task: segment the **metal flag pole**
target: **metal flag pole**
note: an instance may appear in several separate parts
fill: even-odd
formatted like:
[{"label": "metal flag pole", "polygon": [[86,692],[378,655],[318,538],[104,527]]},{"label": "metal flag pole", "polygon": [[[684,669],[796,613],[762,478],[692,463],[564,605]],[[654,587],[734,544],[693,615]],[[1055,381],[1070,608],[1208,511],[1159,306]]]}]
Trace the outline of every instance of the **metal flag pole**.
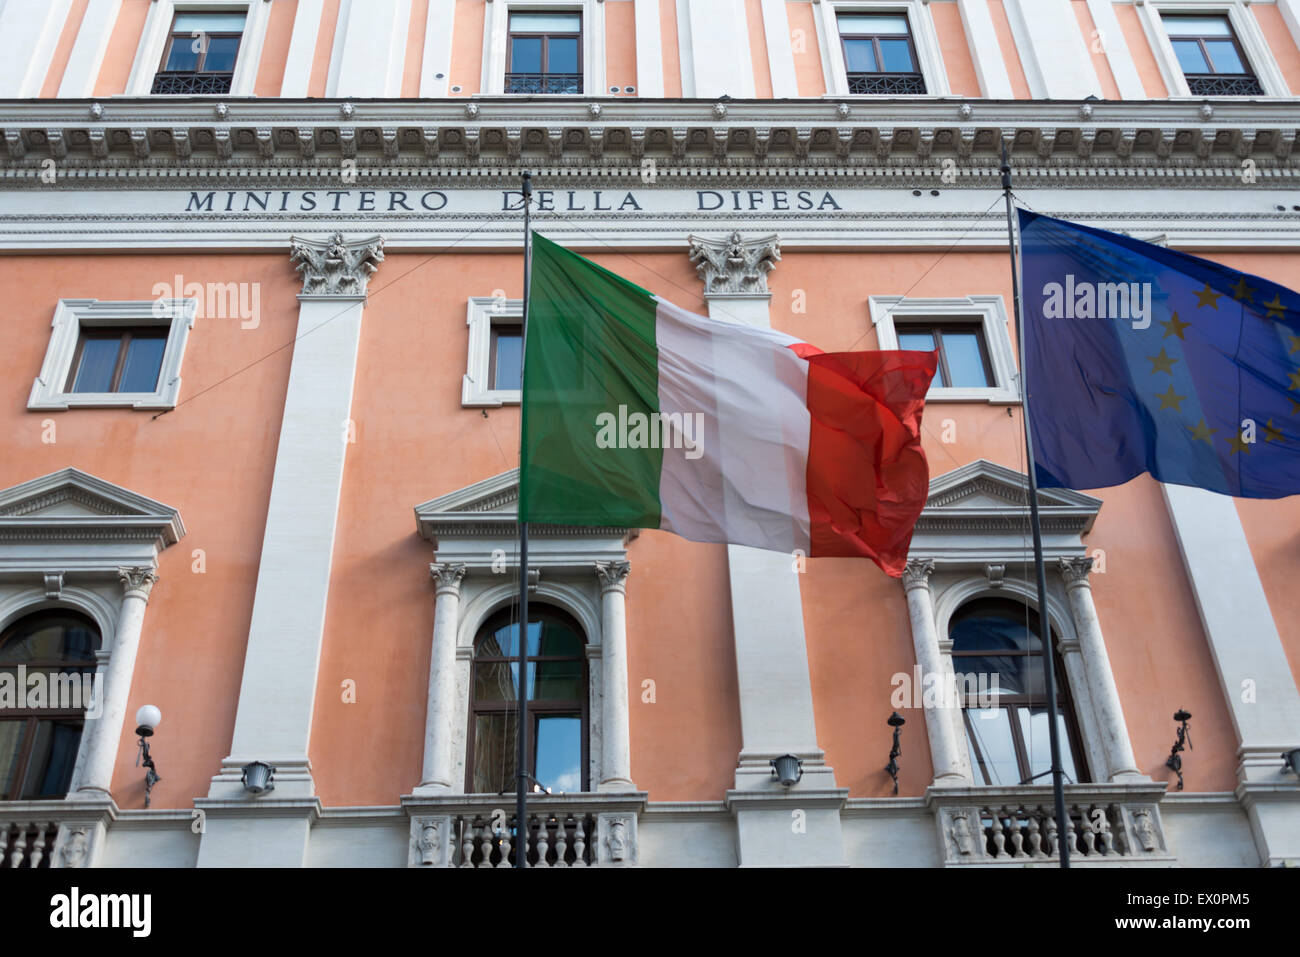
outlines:
[{"label": "metal flag pole", "polygon": [[1012,278],[1021,389],[1021,403],[1027,461],[1028,489],[1036,577],[1040,636],[1043,643],[1044,684],[1049,720],[1049,741],[1057,826],[1057,844],[1061,868],[1069,868],[1070,838],[1069,820],[1066,813],[1057,714],[1055,678],[1055,658],[1046,596],[1047,592],[1043,558],[1036,472],[1028,409],[1026,350],[1012,189],[1008,149],[1004,141],[1002,148],[1001,181],[1005,199]]},{"label": "metal flag pole", "polygon": [[[517,699],[518,713],[517,733],[516,816],[515,867],[519,869],[527,868],[528,843],[527,802],[527,787],[530,776],[527,765],[529,727],[527,701],[528,588],[529,583],[528,552],[528,524],[519,520],[519,606]],[[531,173],[525,170],[522,174],[522,196],[524,215],[524,286],[522,302],[521,341],[521,395],[523,390],[524,360],[526,351],[531,273],[531,240],[530,221]],[[521,469],[522,465],[522,425],[521,421]]]}]

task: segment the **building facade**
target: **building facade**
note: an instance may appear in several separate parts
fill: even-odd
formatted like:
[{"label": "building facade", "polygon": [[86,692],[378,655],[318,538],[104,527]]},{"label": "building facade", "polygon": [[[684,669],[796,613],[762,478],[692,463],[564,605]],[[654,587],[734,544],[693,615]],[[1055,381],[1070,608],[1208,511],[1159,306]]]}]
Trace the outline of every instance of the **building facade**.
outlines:
[{"label": "building facade", "polygon": [[[657,530],[546,527],[533,530],[529,644],[535,767],[527,853],[545,866],[1046,866],[1061,839],[1083,866],[1271,866],[1300,863],[1300,779],[1283,756],[1300,747],[1300,503],[1233,499],[1138,478],[1116,489],[1041,492],[1050,601],[1036,609],[1000,153],[1009,150],[1016,196],[1031,210],[1131,234],[1300,288],[1300,0],[0,0],[0,283],[6,295],[0,432],[0,866],[503,866],[512,849],[514,604],[519,588],[516,505],[523,270],[520,171],[533,171],[535,229],[671,301],[711,318],[773,327],[828,350],[937,348],[941,366],[924,415],[931,488],[901,583],[868,563],[691,543]],[[1057,648],[1071,833],[1061,836],[1050,813],[1043,641]],[[142,765],[137,710],[161,710]],[[1270,425],[1266,441],[1300,442],[1300,419]],[[1214,305],[1190,303],[1184,321],[1213,321]]]}]

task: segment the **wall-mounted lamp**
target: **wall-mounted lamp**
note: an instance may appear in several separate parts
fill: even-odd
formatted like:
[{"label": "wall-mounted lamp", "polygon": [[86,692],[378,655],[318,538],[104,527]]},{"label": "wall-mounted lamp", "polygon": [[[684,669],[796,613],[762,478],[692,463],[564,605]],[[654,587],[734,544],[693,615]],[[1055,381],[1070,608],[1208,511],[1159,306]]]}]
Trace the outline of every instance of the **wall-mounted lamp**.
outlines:
[{"label": "wall-mounted lamp", "polygon": [[274,774],[277,769],[261,761],[255,761],[243,767],[241,780],[246,791],[255,794],[259,794],[274,790]]},{"label": "wall-mounted lamp", "polygon": [[780,782],[783,787],[790,788],[802,778],[802,760],[794,755],[786,754],[770,761],[773,777]]},{"label": "wall-mounted lamp", "polygon": [[1192,749],[1188,720],[1192,717],[1191,713],[1181,709],[1175,713],[1173,717],[1176,722],[1180,722],[1177,732],[1176,740],[1171,749],[1170,755],[1166,762],[1166,766],[1175,772],[1178,778],[1177,790],[1183,790],[1184,784],[1182,770],[1182,760],[1180,752]]},{"label": "wall-mounted lamp", "polygon": [[1300,778],[1300,748],[1295,748],[1285,752],[1281,755],[1283,762],[1283,773],[1289,771]]},{"label": "wall-mounted lamp", "polygon": [[151,802],[151,792],[155,784],[161,780],[150,752],[148,738],[152,736],[161,721],[161,712],[155,705],[144,705],[138,709],[136,717],[137,726],[136,733],[139,737],[136,767],[142,766],[146,768],[145,783],[145,796],[144,807],[149,809]]},{"label": "wall-mounted lamp", "polygon": [[887,720],[887,724],[893,728],[893,740],[888,763],[885,769],[890,775],[893,780],[893,794],[898,795],[898,775],[900,768],[896,760],[901,754],[901,747],[900,738],[901,728],[906,722],[895,710]]}]

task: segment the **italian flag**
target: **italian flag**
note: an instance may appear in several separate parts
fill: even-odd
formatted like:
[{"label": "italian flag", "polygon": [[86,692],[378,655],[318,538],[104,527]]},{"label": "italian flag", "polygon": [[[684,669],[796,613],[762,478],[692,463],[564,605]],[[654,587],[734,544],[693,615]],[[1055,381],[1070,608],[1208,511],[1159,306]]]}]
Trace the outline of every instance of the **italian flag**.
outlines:
[{"label": "italian flag", "polygon": [[534,233],[524,369],[519,514],[525,522],[577,526],[660,528],[697,542],[731,543],[807,556],[871,557],[888,575],[902,576],[912,532],[928,492],[928,465],[919,439],[924,398],[936,369],[935,353],[910,351],[826,353],[778,331],[694,315]]}]

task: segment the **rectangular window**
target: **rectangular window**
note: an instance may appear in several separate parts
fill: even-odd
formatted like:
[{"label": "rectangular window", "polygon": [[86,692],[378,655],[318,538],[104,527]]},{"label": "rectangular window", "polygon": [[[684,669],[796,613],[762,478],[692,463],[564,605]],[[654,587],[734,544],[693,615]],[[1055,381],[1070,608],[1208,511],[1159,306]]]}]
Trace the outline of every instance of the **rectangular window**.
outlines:
[{"label": "rectangular window", "polygon": [[898,14],[840,14],[837,19],[843,50],[849,90],[853,94],[925,94],[926,90],[907,16]]},{"label": "rectangular window", "polygon": [[141,327],[131,328],[82,329],[65,392],[70,393],[151,393],[156,391],[168,338],[168,327]]},{"label": "rectangular window", "polygon": [[582,94],[582,20],[579,12],[510,12],[508,24],[508,58],[504,88],[506,93],[543,94]]},{"label": "rectangular window", "polygon": [[975,323],[937,324],[909,321],[898,325],[897,336],[900,349],[924,351],[939,351],[939,363],[933,386],[946,388],[986,388],[996,385],[981,325]]},{"label": "rectangular window", "polygon": [[177,12],[165,45],[160,70],[155,76],[151,92],[157,94],[222,94],[230,91],[247,15],[243,12]]},{"label": "rectangular window", "polygon": [[493,324],[491,332],[490,374],[493,390],[519,390],[521,386],[522,352],[522,325]]},{"label": "rectangular window", "polygon": [[1165,15],[1162,21],[1191,94],[1201,96],[1224,95],[1264,95],[1264,90],[1250,68],[1246,57],[1226,15]]}]

